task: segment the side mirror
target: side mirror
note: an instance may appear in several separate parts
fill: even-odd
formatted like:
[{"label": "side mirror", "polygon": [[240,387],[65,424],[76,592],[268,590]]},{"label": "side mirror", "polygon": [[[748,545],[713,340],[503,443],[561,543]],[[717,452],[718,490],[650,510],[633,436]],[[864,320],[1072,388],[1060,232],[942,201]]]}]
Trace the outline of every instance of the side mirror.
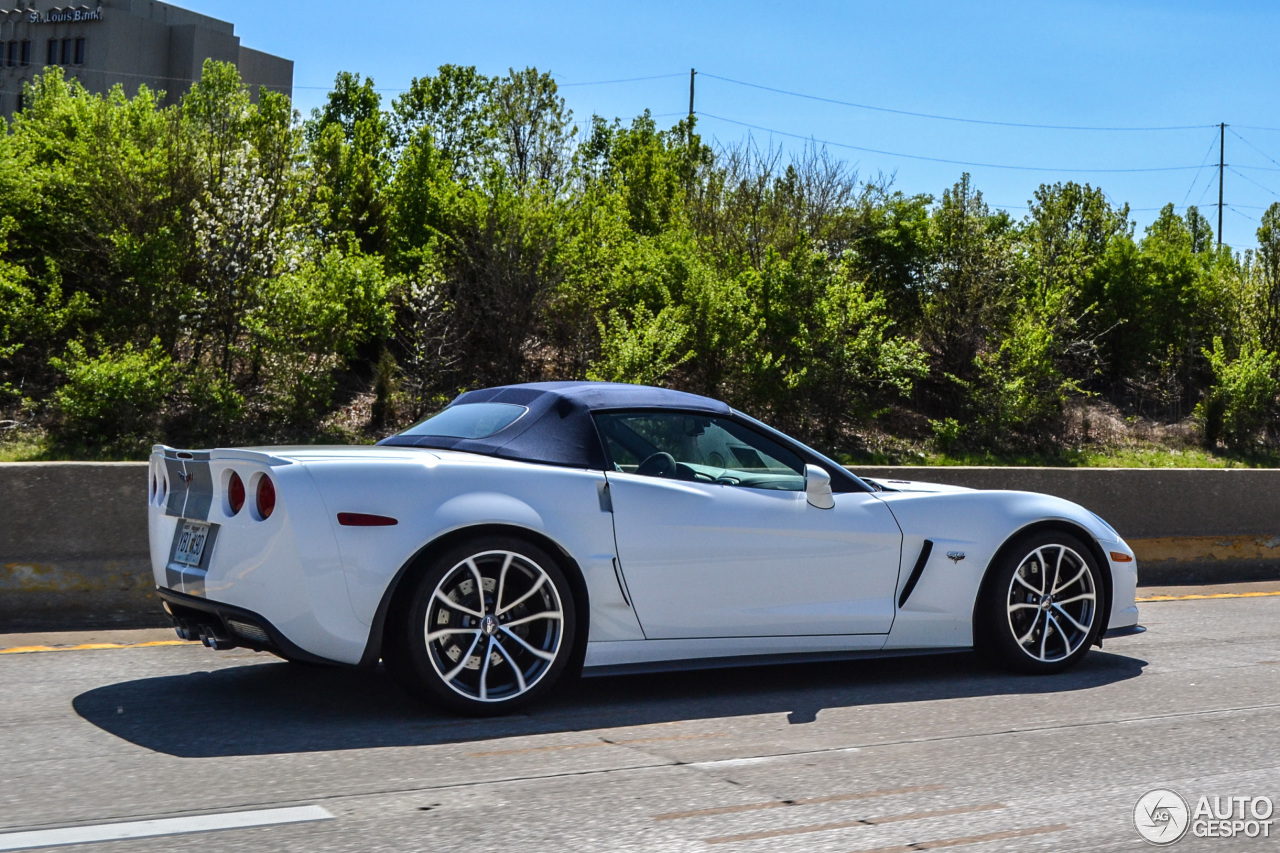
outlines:
[{"label": "side mirror", "polygon": [[810,505],[820,509],[831,509],[835,506],[831,485],[831,479],[829,473],[820,467],[810,464],[805,466],[804,484],[807,501]]}]

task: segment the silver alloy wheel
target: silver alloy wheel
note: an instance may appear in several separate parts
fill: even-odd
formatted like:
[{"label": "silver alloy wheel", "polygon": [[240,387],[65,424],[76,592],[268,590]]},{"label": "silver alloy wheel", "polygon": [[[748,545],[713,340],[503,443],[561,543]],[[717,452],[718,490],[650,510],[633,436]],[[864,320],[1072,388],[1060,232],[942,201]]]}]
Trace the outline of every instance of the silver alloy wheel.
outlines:
[{"label": "silver alloy wheel", "polygon": [[562,603],[554,582],[543,568],[522,553],[506,550],[489,550],[471,555],[447,571],[434,590],[427,611],[424,632],[428,655],[437,675],[455,692],[470,700],[484,702],[509,701],[527,692],[546,674],[560,651],[564,616]]},{"label": "silver alloy wheel", "polygon": [[1024,557],[1013,574],[1006,601],[1009,626],[1016,644],[1031,658],[1044,663],[1054,663],[1068,658],[1088,640],[1096,615],[1096,591],[1090,566],[1080,554],[1066,545],[1053,543],[1037,547]]}]

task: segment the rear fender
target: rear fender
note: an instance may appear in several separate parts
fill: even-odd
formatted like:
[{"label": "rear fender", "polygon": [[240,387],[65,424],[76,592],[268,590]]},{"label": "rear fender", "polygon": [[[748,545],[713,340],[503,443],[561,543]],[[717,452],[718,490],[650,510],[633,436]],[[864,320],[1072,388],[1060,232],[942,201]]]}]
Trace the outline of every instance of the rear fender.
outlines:
[{"label": "rear fender", "polygon": [[[321,658],[355,664],[363,647],[365,634],[352,608],[334,534],[322,500],[305,466],[265,453],[250,451],[181,451],[160,446],[151,457],[152,480],[168,487],[149,484],[148,523],[153,573],[158,587],[258,612],[294,644]],[[195,569],[176,565],[171,559],[175,532],[184,519],[211,524],[208,563]],[[275,510],[265,520],[256,512],[254,492],[258,479],[270,476],[276,492]],[[241,511],[232,513],[226,490],[234,471],[246,484],[247,500]]]}]

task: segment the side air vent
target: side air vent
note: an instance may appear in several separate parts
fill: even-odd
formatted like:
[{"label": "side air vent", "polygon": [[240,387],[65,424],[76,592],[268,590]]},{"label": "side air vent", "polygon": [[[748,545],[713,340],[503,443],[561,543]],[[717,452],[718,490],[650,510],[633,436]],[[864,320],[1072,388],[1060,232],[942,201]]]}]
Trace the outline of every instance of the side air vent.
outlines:
[{"label": "side air vent", "polygon": [[905,605],[918,582],[929,558],[934,544],[931,540],[925,539],[920,553],[909,575],[900,595],[898,602],[899,609]]}]

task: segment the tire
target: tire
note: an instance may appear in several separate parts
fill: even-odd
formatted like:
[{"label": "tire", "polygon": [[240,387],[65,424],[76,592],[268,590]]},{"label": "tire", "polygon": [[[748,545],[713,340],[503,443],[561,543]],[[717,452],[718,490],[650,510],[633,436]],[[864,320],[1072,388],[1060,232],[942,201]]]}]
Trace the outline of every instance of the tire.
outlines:
[{"label": "tire", "polygon": [[574,652],[576,615],[571,588],[558,562],[543,549],[513,536],[495,536],[463,543],[438,556],[416,581],[405,608],[392,626],[383,658],[391,675],[408,693],[448,709],[479,716],[499,714],[519,708],[546,694],[556,684]]},{"label": "tire", "polygon": [[983,657],[1001,668],[1029,674],[1049,674],[1063,671],[1077,664],[1095,643],[1103,620],[1098,608],[1103,601],[1101,573],[1093,554],[1079,538],[1055,530],[1019,538],[1002,556],[984,585],[975,613],[975,648]]}]

